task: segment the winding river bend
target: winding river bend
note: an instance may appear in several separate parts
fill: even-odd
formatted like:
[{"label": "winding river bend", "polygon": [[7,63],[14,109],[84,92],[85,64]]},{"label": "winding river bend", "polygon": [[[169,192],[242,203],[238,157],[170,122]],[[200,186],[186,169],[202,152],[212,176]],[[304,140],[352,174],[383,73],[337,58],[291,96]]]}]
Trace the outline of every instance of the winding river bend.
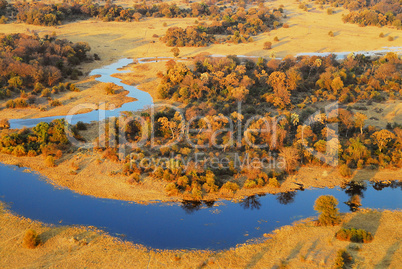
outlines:
[{"label": "winding river bend", "polygon": [[[281,226],[290,224],[297,220],[315,215],[313,208],[314,201],[321,195],[331,194],[340,201],[340,211],[346,212],[351,209],[344,203],[355,194],[361,195],[363,207],[386,209],[402,209],[402,183],[383,184],[351,185],[343,189],[312,189],[278,195],[266,195],[249,197],[238,203],[225,201],[216,203],[195,203],[157,204],[143,205],[120,201],[83,196],[66,189],[58,189],[49,184],[37,173],[27,173],[24,168],[0,164],[0,199],[8,204],[11,210],[20,215],[47,223],[70,225],[89,225],[99,227],[114,235],[124,235],[123,239],[155,248],[174,249],[187,248],[210,249],[225,249],[245,242],[249,239],[257,238]],[[123,59],[114,64],[92,71],[90,75],[98,75],[97,81],[112,82],[130,91],[128,96],[139,99],[112,111],[99,110],[73,116],[70,123],[74,124],[78,121],[88,122],[118,115],[123,111],[133,111],[145,108],[153,103],[151,96],[133,86],[126,85],[117,78],[111,77],[111,74],[126,72],[119,69],[132,63],[132,59]],[[64,116],[33,119],[10,120],[11,128],[31,127],[42,121],[49,122],[57,118],[66,118]]]},{"label": "winding river bend", "polygon": [[213,202],[200,204],[196,203],[156,204],[144,205],[120,201],[83,196],[66,189],[57,189],[42,179],[38,174],[24,172],[25,168],[4,165],[0,164],[0,200],[9,204],[12,211],[25,217],[49,223],[67,225],[89,225],[101,228],[113,235],[125,234],[124,239],[147,246],[155,248],[174,249],[191,248],[206,249],[223,249],[233,247],[237,244],[244,243],[249,239],[261,237],[264,233],[268,233],[281,226],[288,225],[297,220],[315,215],[313,208],[314,201],[321,195],[329,194],[335,196],[340,202],[339,208],[343,212],[349,211],[349,207],[345,203],[353,194],[361,194],[363,207],[386,209],[402,209],[402,183],[395,182],[389,185],[349,186],[345,189],[314,189],[278,195],[253,196],[238,203],[226,201],[220,202],[218,207]]},{"label": "winding river bend", "polygon": [[[23,127],[27,127],[30,128],[35,126],[40,122],[50,122],[55,119],[67,119],[70,124],[75,124],[79,121],[87,123],[94,121],[100,121],[106,118],[114,116],[119,116],[122,111],[137,111],[152,106],[153,100],[151,96],[146,92],[140,90],[135,86],[133,86],[122,83],[120,79],[110,76],[113,74],[130,72],[127,70],[119,70],[134,62],[132,59],[124,58],[113,64],[104,67],[100,69],[96,69],[90,72],[89,76],[97,76],[95,80],[102,82],[111,82],[122,87],[129,92],[127,97],[132,97],[137,99],[137,101],[129,102],[124,104],[119,108],[111,110],[94,110],[90,112],[81,114],[77,114],[69,116],[59,116],[30,119],[14,119],[9,121],[11,129],[19,129]],[[139,65],[148,59],[143,59],[139,61]],[[85,106],[81,107],[85,109]]]}]

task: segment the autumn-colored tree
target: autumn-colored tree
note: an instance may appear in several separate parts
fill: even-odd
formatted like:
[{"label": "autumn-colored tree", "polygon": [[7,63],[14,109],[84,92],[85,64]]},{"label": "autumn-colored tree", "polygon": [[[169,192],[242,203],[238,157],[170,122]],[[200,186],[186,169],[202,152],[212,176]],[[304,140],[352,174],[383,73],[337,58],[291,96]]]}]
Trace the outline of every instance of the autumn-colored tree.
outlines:
[{"label": "autumn-colored tree", "polygon": [[297,149],[292,147],[285,147],[281,149],[279,155],[284,160],[286,165],[285,170],[286,168],[287,173],[289,173],[295,170],[297,167],[300,158],[299,153]]},{"label": "autumn-colored tree", "polygon": [[272,47],[272,42],[266,41],[268,42],[264,42],[264,45],[263,49],[266,50],[270,50]]},{"label": "autumn-colored tree", "polygon": [[353,138],[349,139],[350,146],[345,150],[345,158],[348,159],[355,161],[356,163],[361,160],[369,156],[369,152],[365,145],[361,142],[359,138]]},{"label": "autumn-colored tree", "polygon": [[353,127],[353,118],[352,113],[344,109],[339,109],[339,118],[341,122],[342,122],[346,129],[348,134],[348,130],[352,127]]},{"label": "autumn-colored tree", "polygon": [[358,112],[354,115],[355,121],[355,126],[360,129],[361,134],[363,134],[363,129],[365,122],[367,118],[367,116],[366,115],[359,112]]},{"label": "autumn-colored tree", "polygon": [[391,132],[387,130],[384,129],[376,132],[372,134],[373,143],[377,145],[381,153],[386,147],[387,147],[388,143],[395,139],[395,135]]},{"label": "autumn-colored tree", "polygon": [[173,53],[174,57],[178,57],[180,53],[180,52],[179,48],[175,47],[170,51]]},{"label": "autumn-colored tree", "polygon": [[27,230],[24,236],[22,244],[23,247],[26,248],[34,249],[35,248],[39,245],[41,244],[41,240],[36,231],[29,229],[31,230]]},{"label": "autumn-colored tree", "polygon": [[274,90],[274,93],[273,98],[274,96],[273,103],[277,106],[283,108],[290,104],[290,92],[287,90],[286,85],[286,74],[280,71],[276,71],[272,73],[271,74],[268,79],[268,82]]},{"label": "autumn-colored tree", "polygon": [[314,206],[314,210],[319,211],[320,215],[318,219],[318,223],[323,226],[333,226],[339,224],[341,220],[340,217],[339,213],[339,209],[337,208],[338,202],[336,198],[330,195],[323,195],[325,196],[320,196],[315,202]]},{"label": "autumn-colored tree", "polygon": [[158,121],[161,125],[163,131],[167,132],[169,130],[172,136],[172,140],[173,140],[178,137],[183,130],[184,127],[182,123],[182,117],[180,113],[178,112],[176,112],[173,119],[171,120],[170,120],[166,117],[162,117],[158,119]]}]

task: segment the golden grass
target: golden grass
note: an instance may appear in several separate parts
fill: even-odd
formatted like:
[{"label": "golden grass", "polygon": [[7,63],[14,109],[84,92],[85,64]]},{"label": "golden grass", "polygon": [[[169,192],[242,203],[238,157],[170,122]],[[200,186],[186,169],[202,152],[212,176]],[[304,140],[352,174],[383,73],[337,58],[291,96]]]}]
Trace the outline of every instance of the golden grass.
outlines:
[{"label": "golden grass", "polygon": [[[262,56],[269,57],[273,51],[279,57],[305,52],[330,52],[372,50],[378,50],[386,46],[400,46],[400,31],[387,27],[360,27],[355,24],[344,24],[341,19],[343,14],[350,12],[341,8],[335,8],[336,14],[326,15],[326,5],[322,11],[315,6],[309,13],[298,9],[298,3],[284,0],[279,0],[266,3],[269,8],[278,7],[283,4],[287,18],[282,20],[291,27],[274,30],[269,33],[263,33],[253,38],[256,42],[235,45],[231,44],[215,44],[208,47],[190,47],[180,48],[180,56],[193,56],[202,52],[226,55],[232,54]],[[7,33],[24,32],[28,29],[38,31],[42,35],[55,32],[59,38],[66,38],[74,42],[85,41],[89,43],[92,48],[92,52],[100,55],[102,61],[85,64],[83,69],[86,73],[94,68],[110,63],[124,57],[159,57],[172,56],[171,49],[157,39],[152,37],[156,33],[159,37],[165,34],[167,28],[174,26],[186,27],[194,24],[195,18],[146,18],[139,22],[102,22],[94,19],[66,24],[54,27],[47,27],[13,23],[13,24],[0,25],[0,32]],[[276,35],[280,42],[273,42],[273,49],[268,51],[263,49],[264,42],[273,40]],[[397,37],[394,42],[390,42],[385,38],[378,38],[381,31],[387,36]],[[329,31],[335,33],[334,37],[327,36]],[[163,27],[164,22],[168,23],[167,27]]]},{"label": "golden grass", "polygon": [[[345,249],[352,255],[356,268],[398,268],[402,261],[402,248],[400,248],[402,235],[402,211],[385,211],[381,212],[367,210],[362,212],[345,214],[343,225],[332,227],[316,227],[310,220],[302,221],[295,225],[283,227],[275,231],[263,243],[243,245],[227,250],[217,252],[200,250],[160,250],[150,249],[114,238],[92,227],[51,226],[13,215],[6,210],[0,210],[0,256],[0,268],[53,268],[57,267],[68,268],[273,268],[285,261],[290,268],[330,268],[333,264],[336,253],[339,249]],[[374,234],[373,242],[366,244],[357,244],[336,240],[334,235],[342,226],[346,227],[363,228]],[[21,244],[25,233],[29,228],[37,231],[42,241],[41,245],[34,249],[23,248]]]}]

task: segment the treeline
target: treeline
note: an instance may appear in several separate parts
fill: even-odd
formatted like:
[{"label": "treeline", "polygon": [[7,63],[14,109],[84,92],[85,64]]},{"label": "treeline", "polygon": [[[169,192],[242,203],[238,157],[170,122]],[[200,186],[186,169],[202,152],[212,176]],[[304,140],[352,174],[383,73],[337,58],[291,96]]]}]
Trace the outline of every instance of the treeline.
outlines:
[{"label": "treeline", "polygon": [[[283,9],[281,8],[270,11],[270,10],[262,6],[258,8],[251,8],[247,10],[243,8],[234,9],[230,8],[225,9],[218,15],[213,16],[214,20],[211,24],[204,23],[200,23],[196,26],[190,26],[185,29],[178,27],[172,27],[167,30],[165,36],[160,39],[169,46],[176,46],[180,47],[185,46],[206,46],[209,44],[217,42],[219,43],[223,42],[244,43],[253,41],[252,36],[256,35],[262,32],[267,32],[273,29],[281,26],[280,19],[282,16]],[[226,37],[220,38],[218,41],[215,35],[226,35]]]},{"label": "treeline", "polygon": [[343,21],[346,22],[358,24],[361,26],[394,26],[401,30],[402,24],[402,5],[400,0],[390,0],[368,1],[344,0],[326,0],[321,3],[329,3],[335,6],[342,5],[346,8],[350,10],[351,12],[343,17]]},{"label": "treeline", "polygon": [[[0,139],[0,150],[2,153],[11,154],[18,157],[25,156],[33,157],[41,154],[46,159],[49,155],[56,159],[62,157],[62,151],[68,149],[69,141],[66,132],[66,123],[64,119],[62,120],[55,120],[50,123],[41,122],[35,127],[31,129],[22,129],[18,131],[4,130],[1,132]],[[73,127],[71,135],[75,135],[75,130]]]},{"label": "treeline", "polygon": [[202,47],[207,46],[215,41],[215,36],[206,33],[205,28],[200,27],[190,26],[185,29],[178,27],[172,27],[168,29],[165,35],[161,39],[162,42],[166,43],[167,46],[172,47],[181,47],[185,46],[192,47]]},{"label": "treeline", "polygon": [[233,55],[226,58],[202,57],[194,59],[195,68],[191,71],[184,63],[168,62],[166,73],[159,73],[162,82],[158,87],[158,91],[161,98],[172,99],[187,103],[195,102],[202,103],[214,102],[219,108],[227,102],[242,101],[255,107],[257,106],[265,112],[268,107],[289,108],[296,106],[302,108],[320,101],[333,101],[338,100],[342,103],[356,102],[363,100],[369,100],[380,101],[389,98],[398,98],[402,94],[400,69],[402,66],[402,62],[395,53],[388,53],[386,56],[373,60],[362,55],[352,55],[342,62],[336,61],[334,54],[326,57],[287,57],[283,60],[272,59],[268,61],[262,58],[255,60],[246,59],[242,61]]},{"label": "treeline", "polygon": [[[107,2],[103,5],[89,1],[73,1],[54,4],[47,4],[39,2],[17,2],[13,4],[7,4],[6,0],[1,0],[0,4],[3,15],[7,14],[11,18],[11,14],[16,14],[16,19],[31,24],[52,26],[79,19],[86,19],[91,17],[100,19],[106,21],[138,21],[143,17],[155,17],[176,18],[195,17],[203,19],[217,19],[221,18],[221,11],[227,7],[215,5],[214,1],[208,1],[208,4],[203,2],[199,3],[193,3],[188,7],[181,8],[175,4],[159,3],[152,4],[144,2],[140,4],[136,4],[132,7],[125,8],[121,6]],[[245,8],[246,4],[243,0],[236,4],[240,8]],[[261,7],[264,1],[259,1]]]},{"label": "treeline", "polygon": [[75,91],[79,90],[71,83],[61,83],[64,78],[76,79],[83,73],[75,67],[85,61],[89,61],[93,60],[93,56],[89,55],[90,47],[86,42],[81,42],[73,43],[69,41],[46,36],[44,39],[36,35],[30,36],[23,34],[16,34],[6,35],[2,34],[0,37],[0,99],[9,98],[18,95],[22,98],[15,101],[11,101],[8,106],[11,107],[23,107],[33,103],[38,94],[44,97],[49,97],[51,93],[56,93],[66,90]]},{"label": "treeline", "polygon": [[[120,174],[127,176],[127,184],[140,184],[145,175],[154,179],[167,182],[166,191],[171,195],[181,195],[186,199],[201,199],[207,194],[218,194],[224,196],[230,196],[240,189],[265,188],[278,188],[286,175],[294,172],[300,164],[320,165],[337,160],[340,174],[345,177],[350,177],[353,169],[372,168],[402,168],[402,126],[396,127],[389,126],[390,129],[382,130],[372,126],[365,127],[366,117],[360,113],[354,114],[344,109],[339,110],[339,114],[333,117],[322,115],[320,120],[310,125],[306,125],[301,121],[305,118],[303,112],[299,114],[286,112],[282,114],[283,118],[264,115],[264,119],[252,120],[250,125],[245,125],[252,115],[233,112],[227,116],[240,126],[244,139],[221,149],[212,146],[216,143],[220,145],[227,144],[230,139],[230,133],[225,131],[216,137],[214,133],[226,128],[230,129],[230,123],[222,117],[221,111],[214,111],[210,108],[207,112],[196,114],[201,118],[193,122],[191,127],[203,131],[189,136],[195,145],[207,147],[195,149],[182,140],[174,146],[155,149],[146,145],[134,151],[134,158],[127,157],[123,160]],[[142,134],[137,122],[133,122],[123,127],[117,119],[111,125],[110,121],[107,126],[114,126],[114,130],[108,129],[102,140],[107,141],[103,146],[97,141],[98,148],[103,152],[103,157],[117,162],[119,158],[118,151],[119,140],[123,139],[119,134],[128,135],[130,142],[138,141]],[[156,144],[162,146],[179,137],[181,120],[180,115],[169,109],[156,113],[153,127],[156,132]],[[272,160],[276,158],[284,160],[283,172],[275,172],[275,167],[269,167],[259,164],[255,160]],[[332,131],[326,126],[337,123],[339,127],[339,136],[328,141],[328,132]],[[185,113],[187,120],[193,119],[194,111],[189,107]],[[238,153],[239,159],[227,157],[233,149]],[[267,128],[263,120],[276,124],[266,132]],[[143,114],[148,124],[152,126],[151,119]],[[245,141],[245,137],[256,146],[255,148]],[[258,145],[268,144],[268,147],[258,148]],[[120,128],[125,128],[125,132],[118,133]],[[312,148],[318,153],[312,155]],[[227,158],[226,162],[220,162],[223,158]],[[250,158],[253,163],[247,163]],[[200,156],[196,162],[196,155]],[[243,167],[238,162],[245,164]]]}]

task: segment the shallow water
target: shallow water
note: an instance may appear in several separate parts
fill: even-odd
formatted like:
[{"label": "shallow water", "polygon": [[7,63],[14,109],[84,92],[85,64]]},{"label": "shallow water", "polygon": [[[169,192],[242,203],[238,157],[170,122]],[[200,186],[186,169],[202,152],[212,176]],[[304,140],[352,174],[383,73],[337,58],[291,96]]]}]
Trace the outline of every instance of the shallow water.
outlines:
[{"label": "shallow water", "polygon": [[349,199],[350,195],[362,193],[364,197],[362,201],[363,207],[386,209],[402,209],[402,198],[401,194],[402,184],[396,183],[390,186],[376,186],[377,189],[384,187],[381,191],[377,191],[370,183],[365,190],[355,186],[345,190],[339,188],[333,189],[314,189],[290,193],[279,196],[268,194],[264,196],[254,196],[237,203],[227,201],[219,202],[220,206],[214,206],[214,203],[179,203],[168,205],[160,203],[145,205],[115,200],[95,198],[78,194],[66,189],[58,189],[47,183],[37,173],[24,173],[25,168],[21,168],[0,164],[0,199],[10,205],[11,211],[28,218],[54,224],[71,225],[89,225],[101,228],[113,235],[124,234],[124,239],[150,247],[169,249],[193,248],[204,249],[226,249],[245,242],[249,239],[261,237],[264,233],[268,233],[279,227],[290,224],[297,220],[316,215],[313,206],[315,200],[321,195],[334,195],[340,202],[339,207],[342,212],[349,212],[349,207],[344,203]]}]

